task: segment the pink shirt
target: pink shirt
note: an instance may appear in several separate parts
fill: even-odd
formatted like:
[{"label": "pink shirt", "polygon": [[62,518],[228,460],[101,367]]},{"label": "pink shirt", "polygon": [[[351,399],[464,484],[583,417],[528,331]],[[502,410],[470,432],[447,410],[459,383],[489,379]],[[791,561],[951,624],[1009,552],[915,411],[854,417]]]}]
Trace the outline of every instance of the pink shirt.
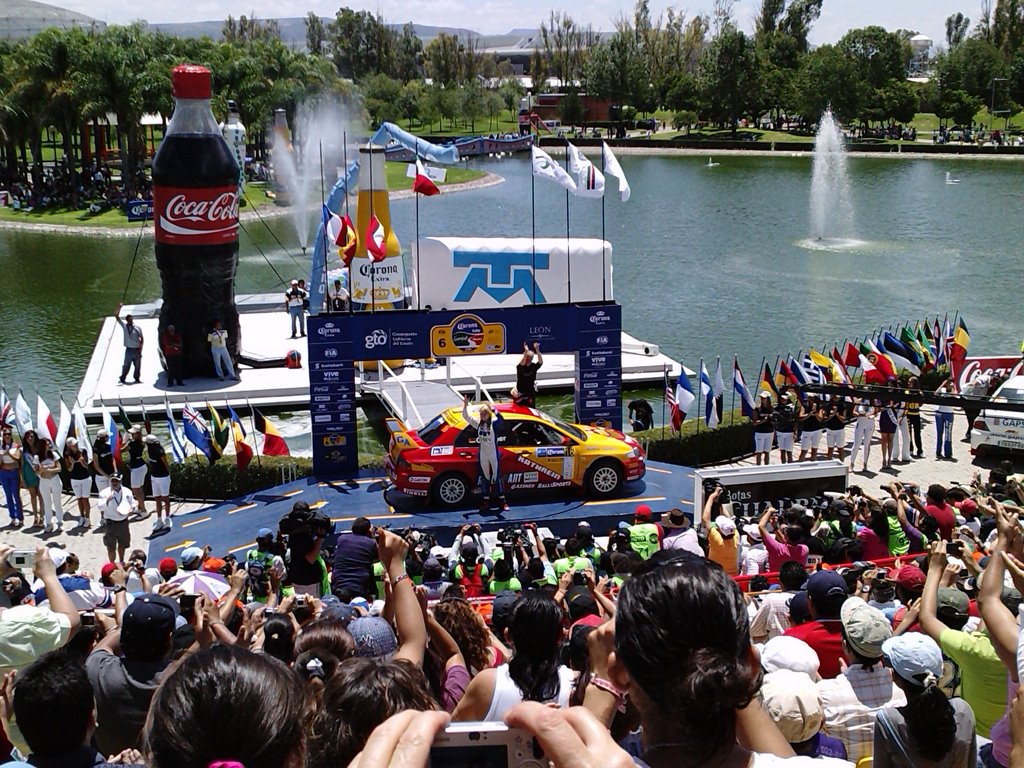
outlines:
[{"label": "pink shirt", "polygon": [[862,554],[861,559],[870,561],[888,558],[890,554],[888,547],[887,540],[883,540],[872,528],[864,527],[858,532],[857,537],[862,545]]},{"label": "pink shirt", "polygon": [[763,542],[768,554],[768,568],[770,572],[778,572],[785,561],[795,561],[805,566],[810,549],[805,545],[786,544],[780,541],[771,533],[766,533],[763,538]]}]

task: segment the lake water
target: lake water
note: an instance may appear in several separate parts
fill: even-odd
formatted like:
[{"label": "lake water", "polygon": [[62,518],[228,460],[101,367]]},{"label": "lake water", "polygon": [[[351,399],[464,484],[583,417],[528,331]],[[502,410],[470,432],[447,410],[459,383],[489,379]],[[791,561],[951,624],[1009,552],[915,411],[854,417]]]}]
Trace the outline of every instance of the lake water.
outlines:
[{"label": "lake water", "polygon": [[[850,339],[895,323],[961,311],[971,331],[972,352],[1015,353],[1024,332],[1024,314],[1019,293],[1024,272],[1024,162],[855,156],[849,162],[855,236],[864,243],[849,249],[825,250],[807,247],[811,158],[722,156],[712,169],[703,157],[621,156],[633,198],[623,205],[612,192],[605,205],[606,236],[613,246],[615,297],[623,306],[624,328],[696,369],[700,358],[722,357],[726,369],[735,353],[750,383],[762,358]],[[61,391],[70,403],[86,368],[100,323],[126,294],[126,303],[151,300],[160,294],[151,238],[144,238],[128,284],[137,240],[0,231],[0,380],[11,394],[20,386],[29,396],[37,388],[52,406]],[[524,158],[472,162],[471,166],[499,174],[507,181],[495,187],[420,200],[420,235],[529,236],[531,229],[530,163]],[[290,220],[278,217],[267,222],[288,250],[282,249],[264,225],[249,221],[241,236],[238,293],[277,291],[280,278],[309,276]],[[565,236],[565,192],[540,179],[536,187],[537,236]],[[573,199],[569,205],[572,235],[601,237],[601,201]],[[415,237],[414,202],[392,202],[393,225],[406,249]],[[947,170],[961,183],[945,184]]]}]

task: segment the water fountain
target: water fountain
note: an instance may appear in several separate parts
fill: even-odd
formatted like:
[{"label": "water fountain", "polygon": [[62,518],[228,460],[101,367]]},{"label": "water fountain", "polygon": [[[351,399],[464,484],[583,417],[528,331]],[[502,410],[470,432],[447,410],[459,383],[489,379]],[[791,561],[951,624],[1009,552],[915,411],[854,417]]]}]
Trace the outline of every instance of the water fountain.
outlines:
[{"label": "water fountain", "polygon": [[[339,170],[345,163],[345,155],[350,163],[356,157],[355,124],[347,108],[335,101],[323,101],[302,108],[296,118],[294,138],[290,141],[285,131],[274,131],[272,145],[276,176],[286,192],[285,199],[292,209],[290,215],[300,247],[306,253],[310,238],[319,223],[319,203],[322,191],[330,189],[338,177]],[[346,152],[343,142],[346,137],[349,145]]]},{"label": "water fountain", "polygon": [[815,139],[813,157],[813,171],[810,195],[810,225],[812,237],[803,243],[806,247],[830,249],[854,247],[862,243],[854,238],[853,206],[851,202],[844,135],[831,110],[827,110],[821,117]]}]

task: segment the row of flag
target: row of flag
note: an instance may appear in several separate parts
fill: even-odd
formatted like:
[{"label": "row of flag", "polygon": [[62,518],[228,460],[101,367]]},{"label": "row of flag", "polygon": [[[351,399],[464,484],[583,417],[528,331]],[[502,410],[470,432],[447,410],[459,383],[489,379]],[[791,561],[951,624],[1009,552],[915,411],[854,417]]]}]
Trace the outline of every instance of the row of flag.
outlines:
[{"label": "row of flag", "polygon": [[564,168],[543,150],[536,146],[531,147],[533,176],[551,180],[578,197],[597,198],[603,197],[605,192],[605,173],[617,180],[621,202],[629,201],[631,193],[630,186],[618,161],[606,143],[602,141],[603,173],[573,144],[566,142],[567,168]]},{"label": "row of flag", "polygon": [[[189,402],[184,405],[180,426],[175,419],[169,404],[165,402],[165,415],[173,461],[179,463],[184,461],[187,453],[187,443],[191,444],[212,463],[224,456],[229,441],[233,441],[237,466],[244,472],[254,456],[254,449],[247,443],[248,434],[238,413],[226,402],[227,416],[226,420],[213,405],[207,402],[208,422]],[[84,414],[76,402],[75,409],[69,409],[61,398],[59,416],[56,421],[43,398],[38,394],[35,419],[26,400],[20,390],[12,402],[5,390],[0,389],[0,424],[14,428],[20,436],[32,429],[41,437],[49,438],[57,450],[62,451],[68,437],[76,437],[80,449],[92,460],[92,442]],[[288,446],[278,430],[259,410],[249,405],[253,431],[262,436],[262,449],[254,438],[253,442],[257,452],[269,456],[289,456]],[[123,407],[119,405],[117,418],[105,407],[102,411],[103,427],[108,433],[115,462],[119,467],[126,434],[134,424]],[[152,422],[143,404],[142,421],[146,433],[152,433]]]},{"label": "row of flag", "polygon": [[[896,379],[901,369],[917,375],[953,362],[962,362],[966,357],[971,338],[964,319],[958,317],[951,325],[948,320],[919,323],[912,329],[907,325],[897,332],[880,331],[876,337],[845,343],[842,352],[836,344],[830,352],[811,350],[803,356],[779,358],[775,371],[769,362],[763,362],[757,389],[770,392],[777,399],[782,387],[812,384],[853,384],[851,369],[860,369],[865,384],[885,384]],[[702,359],[698,373],[699,393],[695,392],[683,365],[674,387],[665,374],[665,401],[670,408],[672,429],[678,432],[696,402],[708,428],[716,428],[722,419],[725,388],[720,358],[712,377]],[[732,385],[744,417],[751,418],[756,407],[754,396],[748,388],[736,358],[734,358]]]}]

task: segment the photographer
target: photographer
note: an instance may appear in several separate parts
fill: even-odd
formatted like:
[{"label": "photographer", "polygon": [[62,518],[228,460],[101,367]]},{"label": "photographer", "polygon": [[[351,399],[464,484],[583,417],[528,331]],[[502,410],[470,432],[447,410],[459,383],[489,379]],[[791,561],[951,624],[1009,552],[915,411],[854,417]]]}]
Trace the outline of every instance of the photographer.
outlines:
[{"label": "photographer", "polygon": [[321,550],[324,539],[331,530],[331,521],[326,517],[311,510],[306,502],[299,501],[294,504],[292,510],[280,521],[279,528],[281,533],[287,537],[287,550],[288,576],[295,593],[320,597],[330,592],[330,586],[327,568],[321,556]]},{"label": "photographer", "polygon": [[366,517],[360,517],[353,521],[350,533],[339,536],[335,550],[331,580],[331,592],[338,595],[343,589],[354,595],[358,595],[372,599],[375,593],[373,582],[373,568],[378,559],[377,545],[373,538],[372,525]]},{"label": "photographer", "polygon": [[257,533],[256,540],[257,548],[247,551],[245,559],[245,567],[247,574],[247,592],[253,601],[267,604],[272,591],[272,582],[279,581],[286,574],[280,547],[275,540],[274,532],[268,528],[260,528]]},{"label": "photographer", "polygon": [[707,496],[702,512],[702,523],[708,539],[709,548],[708,559],[720,565],[729,576],[738,575],[739,565],[739,541],[736,534],[737,528],[735,520],[730,516],[723,514],[720,498],[726,489],[717,483],[713,490],[704,489]]},{"label": "photographer", "polygon": [[[490,574],[490,566],[479,558],[483,545],[480,535],[480,525],[464,525],[455,540],[450,561],[451,569],[451,581],[463,588],[466,597],[480,597],[486,594],[485,584]],[[472,538],[469,542],[464,540],[467,534]]]}]

